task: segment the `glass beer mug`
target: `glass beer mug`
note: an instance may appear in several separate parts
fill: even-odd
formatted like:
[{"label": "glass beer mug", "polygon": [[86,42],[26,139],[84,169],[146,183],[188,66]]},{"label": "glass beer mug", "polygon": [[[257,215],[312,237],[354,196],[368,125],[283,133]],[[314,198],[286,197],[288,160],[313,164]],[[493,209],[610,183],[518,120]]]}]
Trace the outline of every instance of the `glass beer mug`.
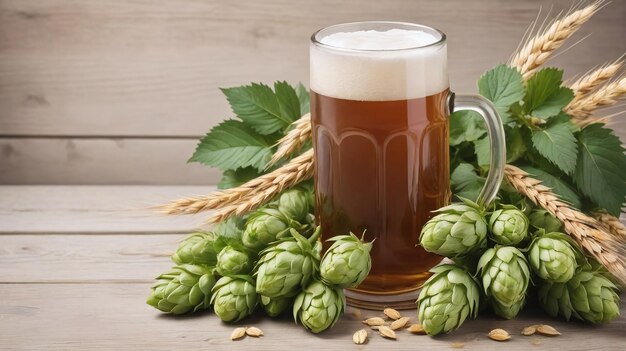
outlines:
[{"label": "glass beer mug", "polygon": [[433,216],[432,211],[449,203],[451,196],[449,174],[449,113],[455,110],[472,110],[482,115],[486,123],[491,147],[491,165],[486,184],[479,197],[480,202],[489,202],[494,198],[502,179],[505,156],[504,133],[502,123],[492,104],[478,95],[455,95],[450,92],[447,69],[446,36],[438,30],[417,24],[378,21],[341,24],[325,28],[312,35],[310,49],[311,112],[315,161],[316,218],[322,229],[322,240],[351,231],[369,241],[376,239],[371,252],[372,268],[368,277],[359,287],[346,292],[349,304],[364,307],[396,306],[413,308],[419,287],[429,275],[428,270],[440,262],[442,258],[424,251],[417,243],[422,226]]}]

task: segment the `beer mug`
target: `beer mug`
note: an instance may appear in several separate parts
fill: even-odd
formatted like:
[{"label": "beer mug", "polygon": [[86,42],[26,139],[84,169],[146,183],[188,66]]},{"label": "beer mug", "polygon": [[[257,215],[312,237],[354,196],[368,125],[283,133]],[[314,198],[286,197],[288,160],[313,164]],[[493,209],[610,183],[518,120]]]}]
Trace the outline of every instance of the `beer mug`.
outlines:
[{"label": "beer mug", "polygon": [[486,204],[495,197],[502,179],[505,156],[504,133],[502,123],[493,105],[484,98],[474,95],[454,95],[449,89],[446,36],[438,30],[422,25],[407,23],[373,21],[341,24],[321,29],[312,35],[310,49],[311,114],[315,159],[316,218],[322,229],[322,240],[350,232],[369,241],[376,239],[371,252],[372,266],[369,276],[359,287],[346,292],[349,304],[364,307],[394,306],[399,307],[414,306],[419,287],[429,275],[428,270],[440,262],[442,258],[424,251],[418,244],[419,233],[426,221],[433,216],[433,211],[449,203],[451,197],[449,173],[449,113],[458,110],[471,110],[479,113],[485,120],[490,140],[490,171],[478,201]]}]

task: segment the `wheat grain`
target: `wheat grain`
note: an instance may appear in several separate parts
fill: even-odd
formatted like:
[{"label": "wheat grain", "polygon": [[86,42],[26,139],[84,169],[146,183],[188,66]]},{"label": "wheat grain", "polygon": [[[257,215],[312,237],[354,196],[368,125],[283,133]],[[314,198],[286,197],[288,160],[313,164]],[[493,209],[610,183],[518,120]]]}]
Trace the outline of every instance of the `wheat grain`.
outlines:
[{"label": "wheat grain", "polygon": [[553,52],[563,45],[563,43],[599,10],[605,1],[601,0],[593,3],[584,8],[572,12],[561,18],[556,18],[546,30],[542,31],[527,41],[525,45],[516,53],[510,61],[509,65],[518,69],[525,79],[530,78],[536,68],[546,62]]},{"label": "wheat grain", "polygon": [[605,84],[597,89],[597,90],[586,95],[582,98],[569,104],[569,105],[563,110],[573,118],[575,123],[580,124],[589,124],[584,121],[592,116],[593,112],[599,108],[608,107],[614,104],[626,94],[626,75]]},{"label": "wheat grain", "polygon": [[586,252],[594,257],[600,262],[618,279],[623,283],[626,283],[626,245],[621,241],[616,240],[612,235],[607,232],[603,225],[593,218],[573,208],[561,200],[547,187],[524,171],[512,165],[506,165],[505,170],[506,179],[517,191],[552,214],[562,222],[566,231]]},{"label": "wheat grain", "polygon": [[283,138],[279,139],[277,151],[273,154],[272,158],[268,164],[268,167],[273,165],[300,149],[310,138],[311,134],[311,123],[310,114],[306,114],[292,124],[293,127]]},{"label": "wheat grain", "polygon": [[158,207],[163,214],[192,214],[211,209],[221,209],[210,218],[220,214],[224,219],[233,214],[242,214],[263,204],[285,189],[291,187],[304,180],[311,178],[313,174],[313,150],[309,150],[276,170],[256,178],[238,187],[215,192],[205,196],[192,197],[175,200],[168,204]]}]

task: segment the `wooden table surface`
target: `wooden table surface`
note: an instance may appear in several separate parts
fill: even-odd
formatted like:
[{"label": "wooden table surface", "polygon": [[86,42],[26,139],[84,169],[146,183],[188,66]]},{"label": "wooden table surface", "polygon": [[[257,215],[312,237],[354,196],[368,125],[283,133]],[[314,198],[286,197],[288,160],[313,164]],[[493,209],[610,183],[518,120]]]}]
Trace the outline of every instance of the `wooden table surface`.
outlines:
[{"label": "wooden table surface", "polygon": [[[176,186],[0,186],[0,349],[95,350],[149,349],[154,350],[190,349],[287,350],[382,350],[446,350],[462,347],[469,350],[505,349],[510,350],[626,350],[626,308],[622,308],[622,317],[608,325],[597,326],[553,320],[532,307],[514,320],[507,321],[488,315],[467,323],[457,332],[437,338],[400,332],[397,341],[384,340],[371,330],[369,344],[357,346],[351,342],[352,333],[361,328],[360,319],[378,314],[371,311],[351,309],[333,329],[316,336],[295,325],[288,316],[273,321],[259,313],[236,325],[253,325],[261,328],[266,335],[259,339],[248,338],[235,342],[228,340],[234,326],[225,324],[210,313],[181,317],[165,316],[144,303],[154,276],[171,266],[168,256],[182,237],[202,221],[202,217],[159,217],[146,210],[149,206],[183,195],[207,193],[212,187]],[[537,336],[525,337],[518,334],[525,325],[548,322],[564,334],[555,338]],[[514,337],[504,345],[487,339],[486,334],[493,328],[506,328]],[[409,310],[402,313],[415,319],[415,310]]]}]

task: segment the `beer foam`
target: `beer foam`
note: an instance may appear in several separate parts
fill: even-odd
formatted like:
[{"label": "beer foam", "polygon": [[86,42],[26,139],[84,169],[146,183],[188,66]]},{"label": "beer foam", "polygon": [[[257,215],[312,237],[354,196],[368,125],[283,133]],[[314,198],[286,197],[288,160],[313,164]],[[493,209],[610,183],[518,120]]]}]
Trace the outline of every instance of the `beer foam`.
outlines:
[{"label": "beer foam", "polygon": [[334,33],[319,38],[323,31],[317,34],[317,40],[324,45],[312,44],[310,50],[310,87],[316,93],[331,97],[352,100],[383,101],[419,98],[436,94],[448,88],[446,44],[432,45],[440,40],[440,36],[423,31],[400,29],[393,29],[385,31],[372,30]]}]

